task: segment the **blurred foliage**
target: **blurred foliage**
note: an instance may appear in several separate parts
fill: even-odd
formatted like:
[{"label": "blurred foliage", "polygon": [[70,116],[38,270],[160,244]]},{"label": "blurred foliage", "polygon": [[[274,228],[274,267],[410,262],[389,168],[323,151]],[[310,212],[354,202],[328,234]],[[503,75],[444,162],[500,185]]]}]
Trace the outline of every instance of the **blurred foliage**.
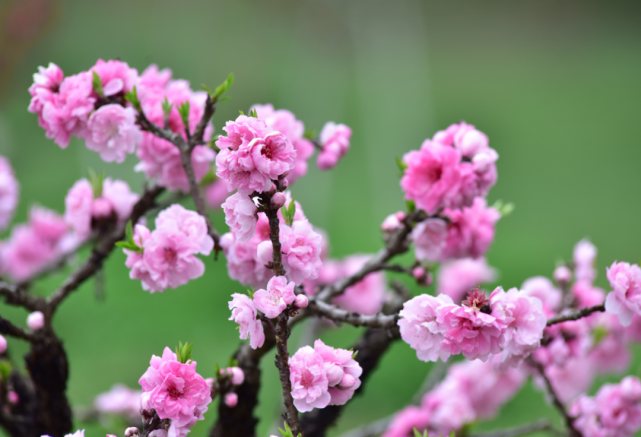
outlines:
[{"label": "blurred foliage", "polygon": [[[386,215],[404,207],[394,159],[450,124],[464,119],[486,132],[499,155],[499,181],[488,199],[516,203],[516,211],[498,224],[496,240],[487,259],[501,271],[500,285],[511,287],[534,275],[550,275],[557,261],[570,258],[573,244],[587,236],[599,247],[599,285],[606,287],[604,268],[615,260],[636,262],[641,258],[639,104],[641,97],[641,3],[613,1],[508,1],[330,0],[225,0],[175,1],[163,0],[65,1],[5,0],[0,2],[0,154],[10,157],[23,187],[17,221],[24,220],[32,203],[63,211],[65,193],[89,166],[140,187],[142,175],[133,173],[134,157],[119,165],[107,165],[75,139],[65,151],[46,139],[34,115],[27,112],[28,89],[37,66],[55,62],[69,75],[88,68],[99,58],[120,58],[141,71],[152,62],[173,69],[175,77],[214,87],[233,71],[237,80],[228,95],[233,99],[220,105],[213,121],[218,128],[254,103],[267,103],[292,110],[310,128],[319,130],[327,119],[345,123],[354,128],[352,150],[334,172],[319,172],[310,161],[310,173],[292,189],[312,222],[328,231],[334,257],[376,251],[381,245],[378,228]],[[63,339],[71,361],[69,392],[73,405],[89,405],[96,394],[121,381],[135,388],[152,355],[186,340],[194,343],[193,355],[203,376],[212,376],[215,363],[225,363],[239,343],[234,323],[227,321],[229,295],[243,288],[227,278],[225,260],[207,260],[207,275],[179,289],[150,295],[128,277],[122,253],[114,253],[105,267],[105,301],[96,301],[91,280],[67,300],[55,320],[55,328]],[[418,361],[410,348],[399,342],[391,349],[367,387],[366,396],[351,401],[334,433],[387,415],[406,405],[431,366]],[[479,425],[484,429],[514,425],[544,416],[556,417],[539,392],[528,385],[495,421]],[[264,383],[258,415],[262,418],[258,435],[272,434],[280,423],[278,379],[270,355],[264,359]],[[360,331],[348,326],[325,335],[332,346],[348,346]],[[191,435],[204,436],[215,418],[216,401]],[[61,273],[35,285],[38,293],[50,293],[65,276]],[[1,305],[2,315],[24,324],[25,312]],[[26,349],[25,344],[9,340],[15,361]],[[98,425],[87,425],[87,436],[105,434]],[[219,230],[225,227],[219,212],[213,218]],[[639,374],[639,359],[635,360],[630,373]]]}]

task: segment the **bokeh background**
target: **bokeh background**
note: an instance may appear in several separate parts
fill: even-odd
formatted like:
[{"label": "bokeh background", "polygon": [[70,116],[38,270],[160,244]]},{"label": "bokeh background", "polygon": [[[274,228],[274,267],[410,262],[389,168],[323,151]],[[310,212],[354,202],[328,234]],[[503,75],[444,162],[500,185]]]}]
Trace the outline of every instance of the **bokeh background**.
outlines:
[{"label": "bokeh background", "polygon": [[[291,110],[311,128],[320,129],[326,120],[347,123],[354,131],[351,151],[333,172],[321,172],[314,168],[292,189],[312,223],[329,231],[332,257],[373,252],[382,246],[378,228],[384,216],[404,207],[394,159],[452,123],[465,120],[487,133],[498,154],[499,181],[488,197],[516,203],[516,211],[498,223],[496,239],[487,259],[500,270],[503,287],[519,286],[528,276],[550,275],[557,261],[570,258],[573,245],[586,236],[599,248],[597,284],[606,288],[605,267],[617,259],[636,263],[641,257],[641,145],[640,136],[641,66],[641,2],[545,1],[291,0],[123,0],[98,2],[82,0],[0,0],[0,154],[9,157],[23,186],[16,221],[23,221],[34,202],[62,212],[66,190],[92,166],[140,188],[143,177],[133,172],[135,156],[120,165],[107,165],[75,139],[65,151],[46,138],[34,115],[27,112],[29,86],[37,66],[55,62],[69,75],[90,68],[98,58],[119,58],[141,71],[152,63],[171,68],[175,77],[215,87],[232,71],[237,75],[230,101],[220,105],[213,121],[218,128],[254,103],[270,103]],[[239,343],[234,323],[227,321],[229,295],[243,288],[227,278],[225,260],[207,260],[207,275],[178,289],[150,295],[128,277],[123,254],[113,253],[106,265],[106,297],[97,300],[91,280],[64,303],[53,324],[65,343],[71,363],[69,395],[74,405],[90,405],[94,396],[120,381],[135,388],[152,354],[160,354],[164,346],[187,340],[195,342],[194,355],[203,376],[212,376],[215,363],[225,364]],[[366,388],[366,396],[352,400],[333,434],[388,415],[407,404],[431,367],[417,360],[411,348],[399,341],[387,355]],[[539,392],[528,385],[493,421],[479,424],[479,430],[514,425],[539,417],[556,417]],[[268,435],[279,411],[278,379],[270,355],[264,359],[264,388],[261,395],[259,435]],[[324,335],[335,346],[348,347],[360,330],[346,327]],[[216,417],[215,405],[193,430],[194,437],[204,436]],[[37,293],[50,293],[64,277],[61,273],[35,285]],[[26,313],[0,304],[2,315],[23,324]],[[105,435],[101,425],[79,423],[91,435]],[[17,360],[27,347],[14,340],[9,344]],[[639,359],[635,359],[629,372],[640,376]],[[219,212],[213,216],[218,228],[225,229]],[[121,436],[123,429],[107,430]]]}]

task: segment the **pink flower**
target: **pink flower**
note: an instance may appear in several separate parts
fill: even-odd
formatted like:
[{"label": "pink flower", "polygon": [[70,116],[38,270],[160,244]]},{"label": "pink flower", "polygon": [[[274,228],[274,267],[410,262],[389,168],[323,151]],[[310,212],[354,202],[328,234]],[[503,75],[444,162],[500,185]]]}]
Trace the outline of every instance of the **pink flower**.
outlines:
[{"label": "pink flower", "polygon": [[327,346],[319,339],[314,342],[314,351],[322,356],[328,381],[328,391],[331,397],[329,405],[344,405],[353,395],[356,389],[360,388],[361,382],[359,378],[362,373],[362,369],[358,362],[352,358],[353,352],[348,350]]},{"label": "pink flower", "polygon": [[229,368],[221,370],[221,373],[225,373],[231,375],[231,376],[230,380],[232,384],[237,386],[242,384],[244,381],[244,373],[242,369],[238,367],[229,367]]},{"label": "pink flower", "polygon": [[496,314],[505,324],[505,329],[503,333],[503,341],[500,357],[495,362],[501,370],[518,366],[528,354],[539,346],[547,322],[547,318],[540,300],[514,288],[505,292],[499,287],[490,295],[490,304],[492,308],[492,314]]},{"label": "pink flower", "polygon": [[256,118],[243,115],[239,115],[235,121],[228,121],[223,129],[227,134],[227,136],[220,135],[216,143],[218,148],[222,150],[227,149],[234,151],[248,148],[251,141],[257,138],[263,138],[274,130],[268,126],[262,118]]},{"label": "pink flower", "polygon": [[174,437],[180,435],[185,435],[189,432],[188,428],[196,424],[197,420],[204,420],[203,414],[208,410],[208,404],[212,401],[210,389],[203,377],[196,372],[196,362],[191,360],[187,363],[180,363],[174,353],[166,346],[161,357],[153,355],[149,367],[139,380],[143,392],[141,398],[141,408],[148,411],[155,409],[160,419],[171,419],[168,437]]},{"label": "pink flower", "polygon": [[424,430],[426,430],[430,424],[430,416],[428,410],[415,406],[408,406],[396,414],[381,437],[404,437],[413,436],[413,430],[416,428],[422,435]]},{"label": "pink flower", "polygon": [[[364,279],[345,289],[343,294],[334,298],[334,303],[343,308],[351,312],[357,312],[366,315],[371,315],[375,314],[381,310],[384,302],[387,288],[386,286],[385,275],[381,272],[367,274]],[[354,274],[360,270],[371,257],[370,255],[354,255],[344,259],[342,263],[342,276],[345,277]]]},{"label": "pink flower", "polygon": [[236,294],[232,294],[232,301],[229,302],[229,308],[233,312],[229,319],[240,325],[240,339],[247,339],[249,335],[250,342],[250,346],[254,349],[261,347],[264,343],[265,338],[264,331],[261,321],[257,319],[257,311],[253,302],[248,296],[235,293]]},{"label": "pink flower", "polygon": [[6,352],[7,348],[7,341],[5,337],[1,335],[0,336],[0,354],[4,354]]},{"label": "pink flower", "polygon": [[55,93],[56,95],[64,78],[63,72],[56,64],[50,63],[48,67],[38,67],[39,72],[33,75],[34,83],[30,86],[29,91],[32,97],[28,110],[39,115],[39,121],[42,128],[47,129],[47,125],[45,121],[41,119],[42,111],[45,104],[53,102]]},{"label": "pink flower", "polygon": [[30,314],[27,318],[27,325],[32,331],[36,331],[41,329],[44,325],[45,321],[43,313],[39,311],[35,311]]},{"label": "pink flower", "polygon": [[585,281],[592,283],[596,277],[596,271],[594,268],[597,252],[596,247],[586,239],[582,239],[574,248],[573,256],[575,267],[575,277],[577,281]]},{"label": "pink flower", "polygon": [[92,206],[94,194],[93,189],[89,181],[83,178],[76,182],[69,191],[65,199],[65,220],[80,238],[85,239],[91,235],[91,228]]},{"label": "pink flower", "polygon": [[127,63],[117,60],[111,60],[105,61],[100,58],[90,70],[90,72],[96,72],[101,80],[103,90],[105,96],[110,96],[118,94],[125,94],[126,91],[131,91],[138,80],[138,73],[136,69],[129,68]]},{"label": "pink flower", "polygon": [[8,160],[0,155],[0,230],[5,229],[10,222],[16,207],[18,203],[19,185],[16,179],[12,168]]},{"label": "pink flower", "polygon": [[549,279],[541,276],[537,276],[528,279],[524,281],[521,287],[522,292],[532,297],[538,298],[541,302],[544,310],[547,317],[551,317],[560,309],[562,297],[561,291],[555,287]]},{"label": "pink flower", "polygon": [[30,210],[29,224],[34,233],[43,241],[48,243],[54,248],[68,231],[68,227],[64,219],[55,212],[41,207],[34,207]]},{"label": "pink flower", "polygon": [[436,261],[442,259],[442,253],[445,247],[447,234],[447,223],[443,220],[439,218],[430,218],[417,224],[412,231],[412,238],[415,244],[416,258],[420,260]]},{"label": "pink flower", "polygon": [[134,153],[136,146],[142,141],[142,133],[135,123],[136,119],[136,115],[133,107],[125,108],[117,104],[110,104],[101,107],[90,116],[87,126],[87,132],[85,138],[87,148],[94,151],[99,152],[102,159],[107,162],[114,162],[122,163],[125,159],[127,154]]},{"label": "pink flower", "polygon": [[229,194],[226,186],[226,182],[221,179],[216,179],[213,183],[209,184],[205,189],[204,195],[206,200],[209,207],[213,209],[217,209],[221,207],[222,203],[226,200]]},{"label": "pink flower", "polygon": [[442,259],[446,259],[468,257],[476,258],[482,256],[486,253],[494,239],[494,226],[501,216],[499,212],[495,208],[487,207],[487,201],[483,198],[478,197],[474,199],[472,206],[463,208],[459,210],[445,210],[444,214],[450,217],[450,223],[448,226],[446,243],[442,253]]},{"label": "pink flower", "polygon": [[194,253],[199,253],[206,256],[209,255],[214,245],[212,237],[209,235],[206,222],[204,218],[194,211],[188,210],[179,204],[174,204],[160,212],[155,221],[156,229],[161,228],[176,229],[189,239],[193,245],[194,249]]},{"label": "pink flower", "polygon": [[264,264],[259,260],[258,253],[259,244],[269,238],[269,225],[266,218],[259,213],[259,218],[254,235],[248,242],[241,242],[237,241],[232,233],[223,234],[220,243],[227,259],[227,263],[228,273],[231,278],[238,281],[244,285],[250,285],[256,288],[264,288],[269,280],[273,275],[272,270],[266,268]]},{"label": "pink flower", "polygon": [[231,408],[233,408],[237,405],[238,399],[238,395],[235,393],[227,393],[225,396],[224,400],[225,404],[226,405]]},{"label": "pink flower", "polygon": [[416,207],[423,210],[430,215],[434,214],[443,208],[450,208],[459,207],[458,191],[460,190],[462,176],[459,167],[461,157],[460,152],[451,147],[425,139],[419,151],[411,151],[403,156],[403,160],[408,167],[401,181],[401,186],[405,192],[406,199],[415,201]]},{"label": "pink flower", "polygon": [[143,391],[131,389],[123,384],[115,384],[110,390],[97,396],[94,401],[94,406],[99,412],[113,414],[124,414],[132,418],[139,418],[140,414],[140,398]]},{"label": "pink flower", "polygon": [[270,279],[267,285],[267,289],[260,289],[256,291],[253,298],[256,309],[264,313],[267,318],[275,318],[289,305],[297,298],[294,294],[294,289],[296,284],[292,282],[288,282],[286,278],[282,276],[278,276]]},{"label": "pink flower", "polygon": [[108,201],[116,214],[118,220],[123,221],[127,220],[131,215],[134,205],[139,201],[139,195],[131,192],[129,185],[125,182],[121,180],[113,180],[110,178],[106,178],[103,182],[102,198]]},{"label": "pink flower", "polygon": [[401,318],[398,322],[402,339],[417,351],[417,358],[422,361],[436,361],[440,358],[446,362],[450,355],[448,350],[441,347],[447,327],[438,322],[439,314],[449,311],[455,307],[450,297],[445,295],[434,296],[422,294],[404,303],[403,308],[399,313]]},{"label": "pink flower", "polygon": [[436,387],[436,389],[426,394],[423,398],[421,403],[421,407],[428,412],[430,419],[430,428],[434,429],[433,436],[444,436],[460,429],[465,425],[475,420],[476,416],[473,408],[468,397],[462,387],[457,381],[451,379],[444,381]]},{"label": "pink flower", "polygon": [[225,215],[225,221],[237,240],[242,242],[247,241],[254,235],[257,219],[257,208],[253,201],[245,194],[238,192],[228,198],[222,205]]},{"label": "pink flower", "polygon": [[318,278],[318,270],[322,267],[322,262],[320,258],[321,252],[321,243],[322,239],[321,235],[314,231],[312,227],[307,220],[299,220],[293,222],[292,226],[281,225],[280,230],[280,239],[282,247],[283,257],[283,265],[290,279],[298,285],[302,283],[304,279],[314,279]]},{"label": "pink flower", "polygon": [[309,300],[308,299],[305,295],[301,294],[300,294],[296,296],[294,303],[295,306],[300,309],[306,308],[308,305]]},{"label": "pink flower", "polygon": [[611,267],[607,269],[607,277],[613,289],[607,296],[605,303],[606,311],[618,316],[620,323],[624,326],[629,326],[635,313],[641,315],[641,268],[637,265],[632,265],[622,262],[618,263],[614,262]]},{"label": "pink flower", "polygon": [[318,154],[317,163],[320,170],[328,170],[334,167],[338,162],[347,152],[349,148],[352,131],[349,127],[343,124],[337,124],[333,122],[327,122],[323,128],[320,135],[320,140],[323,150]]},{"label": "pink flower", "polygon": [[593,286],[592,283],[585,280],[575,282],[572,286],[571,291],[575,298],[576,304],[579,308],[599,305],[605,302],[606,292],[600,288]]},{"label": "pink flower", "polygon": [[294,168],[295,151],[289,140],[282,134],[278,132],[273,132],[260,139],[256,139],[252,142],[251,149],[251,155],[256,169],[265,177],[274,180],[280,176],[289,172]]},{"label": "pink flower", "polygon": [[385,232],[392,232],[403,227],[402,221],[406,219],[406,214],[400,210],[399,212],[392,214],[385,218],[385,219],[381,225],[381,230]]},{"label": "pink flower", "polygon": [[[125,249],[123,251],[127,257],[125,264],[130,269],[130,279],[141,279],[143,289],[151,291],[151,293],[164,290],[164,287],[152,280],[147,266],[143,258],[143,254],[139,252]],[[150,230],[143,225],[137,224],[134,228],[134,241],[139,247],[143,248],[145,243],[149,238],[151,234]]]},{"label": "pink flower", "polygon": [[565,264],[560,266],[556,267],[553,273],[553,277],[556,282],[562,285],[568,284],[572,278],[572,272]]},{"label": "pink flower", "polygon": [[474,259],[470,258],[464,258],[442,264],[437,279],[436,293],[448,295],[455,303],[460,303],[465,296],[467,291],[472,288],[481,284],[495,281],[497,277],[497,271],[488,265],[485,258]]},{"label": "pink flower", "polygon": [[324,408],[331,402],[331,396],[328,391],[329,385],[328,379],[323,358],[321,354],[317,352],[308,345],[299,349],[294,355],[289,358],[290,378],[292,389],[291,393],[294,400],[294,404],[298,411],[303,412],[311,411],[314,408]]},{"label": "pink flower", "polygon": [[619,322],[617,316],[607,313],[596,313],[590,317],[591,327],[592,345],[587,355],[587,360],[598,372],[603,374],[624,372],[628,369],[631,358],[629,347],[627,343],[626,330]]}]

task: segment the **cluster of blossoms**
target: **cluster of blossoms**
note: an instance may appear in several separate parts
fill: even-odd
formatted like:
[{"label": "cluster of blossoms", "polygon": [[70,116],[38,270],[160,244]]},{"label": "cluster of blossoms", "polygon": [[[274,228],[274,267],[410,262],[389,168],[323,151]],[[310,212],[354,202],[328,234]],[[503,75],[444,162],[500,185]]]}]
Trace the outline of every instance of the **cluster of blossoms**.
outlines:
[{"label": "cluster of blossoms", "polygon": [[320,143],[322,149],[317,158],[317,164],[320,170],[328,170],[336,166],[339,160],[348,152],[349,148],[352,131],[349,127],[343,124],[337,124],[333,122],[328,122],[323,128],[320,134]]},{"label": "cluster of blossoms", "polygon": [[97,395],[94,401],[94,406],[97,412],[116,415],[122,415],[133,421],[140,418],[140,399],[142,394],[142,390],[134,390],[123,384],[116,384],[107,392]]},{"label": "cluster of blossoms", "polygon": [[289,359],[290,377],[292,388],[292,396],[296,409],[301,412],[310,411],[314,408],[324,408],[329,405],[343,405],[352,397],[356,389],[360,386],[361,382],[359,378],[362,373],[362,368],[353,358],[354,353],[348,350],[327,346],[320,339],[315,341],[314,348],[307,346],[302,347]]},{"label": "cluster of blossoms", "polygon": [[130,278],[141,280],[143,289],[148,290],[152,293],[162,291],[168,288],[175,288],[203,275],[205,268],[204,264],[195,254],[209,255],[214,247],[213,239],[208,233],[206,220],[196,212],[187,210],[180,205],[174,204],[159,213],[155,221],[156,228],[152,231],[142,224],[137,224],[134,229],[133,239],[136,249],[123,249],[127,257],[125,264],[131,269]]},{"label": "cluster of blossoms", "polygon": [[466,425],[478,420],[490,419],[497,415],[501,407],[512,398],[520,390],[527,378],[527,373],[520,369],[512,368],[504,372],[496,371],[491,363],[475,360],[455,364],[450,367],[444,380],[433,389],[424,395],[419,406],[409,406],[397,413],[382,437],[405,437],[413,434],[414,427],[422,433],[426,430],[430,437],[449,435],[453,431],[459,431]]}]

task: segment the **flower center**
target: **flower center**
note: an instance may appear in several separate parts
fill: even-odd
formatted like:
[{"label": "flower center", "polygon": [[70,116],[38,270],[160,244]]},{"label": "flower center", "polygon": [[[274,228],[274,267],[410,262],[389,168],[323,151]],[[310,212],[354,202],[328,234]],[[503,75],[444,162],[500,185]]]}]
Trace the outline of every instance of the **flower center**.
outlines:
[{"label": "flower center", "polygon": [[305,370],[303,374],[301,376],[301,384],[306,388],[307,388],[313,385],[313,376],[309,370]]},{"label": "flower center", "polygon": [[427,170],[427,172],[426,176],[430,183],[434,183],[441,179],[442,173],[442,168],[440,167],[432,167]]},{"label": "flower center", "polygon": [[484,292],[477,287],[468,292],[468,296],[463,302],[462,300],[462,305],[475,309],[476,311],[480,311],[486,314],[491,314],[491,308],[489,305],[489,301],[486,296]]},{"label": "flower center", "polygon": [[175,263],[177,259],[177,255],[175,249],[166,248],[164,249],[165,253],[165,259],[168,263],[173,264]]},{"label": "flower center", "polygon": [[261,153],[261,154],[267,158],[267,159],[272,160],[275,153],[274,148],[270,145],[267,144],[262,148]]},{"label": "flower center", "polygon": [[183,393],[179,391],[175,388],[171,388],[167,390],[167,392],[170,397],[174,399],[182,398],[183,394]]}]

